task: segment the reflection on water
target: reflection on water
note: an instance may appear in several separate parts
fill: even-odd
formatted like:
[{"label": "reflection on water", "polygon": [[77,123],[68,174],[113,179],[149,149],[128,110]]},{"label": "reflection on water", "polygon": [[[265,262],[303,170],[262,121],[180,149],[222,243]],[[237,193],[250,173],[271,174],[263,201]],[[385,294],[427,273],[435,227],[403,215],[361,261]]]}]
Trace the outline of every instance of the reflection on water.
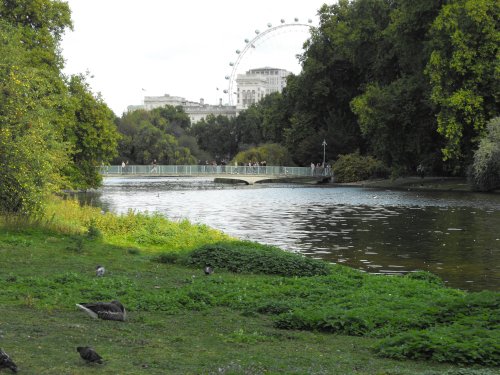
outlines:
[{"label": "reflection on water", "polygon": [[452,286],[473,290],[488,289],[500,290],[500,197],[496,195],[461,193],[429,193],[328,186],[270,185],[242,186],[214,184],[211,179],[173,178],[141,178],[134,179],[108,178],[100,192],[86,198],[108,210],[119,213],[129,210],[159,212],[172,219],[186,218],[193,222],[203,223],[237,237],[275,245],[316,258],[321,258],[334,263],[342,263],[372,273],[398,274],[419,269],[427,270],[439,275]]}]

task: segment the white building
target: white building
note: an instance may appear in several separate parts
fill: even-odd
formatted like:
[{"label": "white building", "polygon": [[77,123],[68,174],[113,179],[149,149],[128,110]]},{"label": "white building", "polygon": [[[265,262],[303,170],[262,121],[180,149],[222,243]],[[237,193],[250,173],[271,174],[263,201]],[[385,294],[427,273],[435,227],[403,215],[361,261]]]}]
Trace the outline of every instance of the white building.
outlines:
[{"label": "white building", "polygon": [[139,109],[150,110],[168,105],[175,106],[181,106],[190,118],[192,125],[211,114],[215,116],[221,115],[229,117],[235,117],[237,113],[235,106],[222,105],[222,99],[220,99],[219,105],[215,105],[205,104],[203,99],[200,99],[200,102],[196,102],[188,101],[184,98],[176,96],[170,96],[168,93],[163,96],[146,96],[144,99],[144,104],[140,105],[131,105],[127,107],[128,112]]},{"label": "white building", "polygon": [[281,92],[286,85],[286,78],[292,73],[286,70],[268,67],[252,69],[243,74],[238,74],[236,79],[237,87],[237,102],[236,107],[238,111],[245,109],[261,100],[266,95],[276,92]]}]

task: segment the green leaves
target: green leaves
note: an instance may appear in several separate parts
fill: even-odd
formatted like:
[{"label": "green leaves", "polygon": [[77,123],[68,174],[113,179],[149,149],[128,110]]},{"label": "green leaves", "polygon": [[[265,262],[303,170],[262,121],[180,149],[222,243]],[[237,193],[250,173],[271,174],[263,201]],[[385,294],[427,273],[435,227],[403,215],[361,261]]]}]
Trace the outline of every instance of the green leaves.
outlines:
[{"label": "green leaves", "polygon": [[[150,111],[140,110],[126,113],[117,121],[119,130],[123,138],[119,145],[119,149],[120,159],[116,159],[117,163],[124,159],[133,163],[142,164],[151,164],[155,158],[159,164],[193,164],[197,162],[191,153],[189,148],[180,145],[176,137],[182,136],[186,136],[186,130],[189,126],[190,122],[189,118],[181,107],[166,106],[161,108],[157,108]],[[186,144],[191,144],[193,143],[185,139]]]},{"label": "green leaves", "polygon": [[0,212],[38,217],[42,212],[47,195],[63,188],[85,189],[99,186],[100,177],[95,167],[113,156],[116,148],[117,136],[113,122],[114,116],[100,98],[93,95],[82,76],[73,77],[67,82],[61,73],[62,63],[58,44],[64,29],[71,26],[69,9],[67,3],[47,0],[32,1],[28,0],[0,2]]},{"label": "green leaves", "polygon": [[470,178],[473,186],[476,190],[483,191],[487,191],[500,188],[500,117],[496,117],[488,123],[486,134],[481,138],[478,150],[474,153],[474,160],[470,172]]},{"label": "green leaves", "polygon": [[495,0],[457,0],[444,5],[439,15],[435,20],[431,30],[433,51],[426,68],[426,73],[431,81],[433,102],[439,107],[438,122],[438,131],[446,138],[447,143],[443,149],[445,159],[470,161],[476,137],[482,132],[488,119],[498,114],[498,92],[500,92],[499,79],[498,47],[500,40],[500,34],[498,30],[498,18],[500,14],[500,7]]}]

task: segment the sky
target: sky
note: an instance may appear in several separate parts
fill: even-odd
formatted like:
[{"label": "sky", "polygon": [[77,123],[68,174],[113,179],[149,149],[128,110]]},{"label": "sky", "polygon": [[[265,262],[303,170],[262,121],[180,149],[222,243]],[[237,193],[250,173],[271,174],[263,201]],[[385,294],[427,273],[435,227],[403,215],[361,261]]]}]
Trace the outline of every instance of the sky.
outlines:
[{"label": "sky", "polygon": [[[300,73],[301,68],[295,55],[303,53],[302,45],[309,35],[309,28],[305,26],[286,26],[265,34],[269,22],[274,27],[281,24],[281,19],[285,19],[285,24],[295,24],[294,18],[298,18],[298,23],[316,26],[318,22],[318,10],[326,0],[254,0],[250,1],[234,0],[182,0],[178,1],[156,0],[67,0],[72,12],[73,30],[65,33],[61,44],[62,54],[65,60],[64,73],[69,75],[89,72],[88,81],[93,91],[101,94],[104,100],[117,116],[121,116],[128,106],[142,104],[145,96],[161,96],[166,94],[183,97],[190,101],[199,101],[202,97],[207,104],[229,103],[229,95],[222,92],[229,88],[229,81],[225,77],[235,77],[249,69],[267,66],[289,70],[296,74]],[[250,48],[247,53],[238,55],[235,50],[244,51],[246,39],[252,40],[257,37],[254,48]],[[231,67],[230,62],[236,63],[241,55],[237,69]]]}]

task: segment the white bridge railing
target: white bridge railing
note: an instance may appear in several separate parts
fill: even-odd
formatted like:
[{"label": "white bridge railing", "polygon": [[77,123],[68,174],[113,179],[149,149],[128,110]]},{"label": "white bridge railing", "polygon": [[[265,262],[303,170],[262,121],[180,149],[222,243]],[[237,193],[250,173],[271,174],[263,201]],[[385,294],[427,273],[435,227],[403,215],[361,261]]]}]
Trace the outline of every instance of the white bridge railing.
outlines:
[{"label": "white bridge railing", "polygon": [[223,175],[262,175],[290,177],[307,177],[318,176],[331,177],[333,173],[330,168],[317,167],[313,169],[309,167],[264,166],[240,166],[218,165],[128,165],[124,167],[116,165],[98,167],[100,172],[103,176],[110,175],[114,176],[119,175],[138,175],[143,176],[147,175],[154,176],[200,176]]}]

